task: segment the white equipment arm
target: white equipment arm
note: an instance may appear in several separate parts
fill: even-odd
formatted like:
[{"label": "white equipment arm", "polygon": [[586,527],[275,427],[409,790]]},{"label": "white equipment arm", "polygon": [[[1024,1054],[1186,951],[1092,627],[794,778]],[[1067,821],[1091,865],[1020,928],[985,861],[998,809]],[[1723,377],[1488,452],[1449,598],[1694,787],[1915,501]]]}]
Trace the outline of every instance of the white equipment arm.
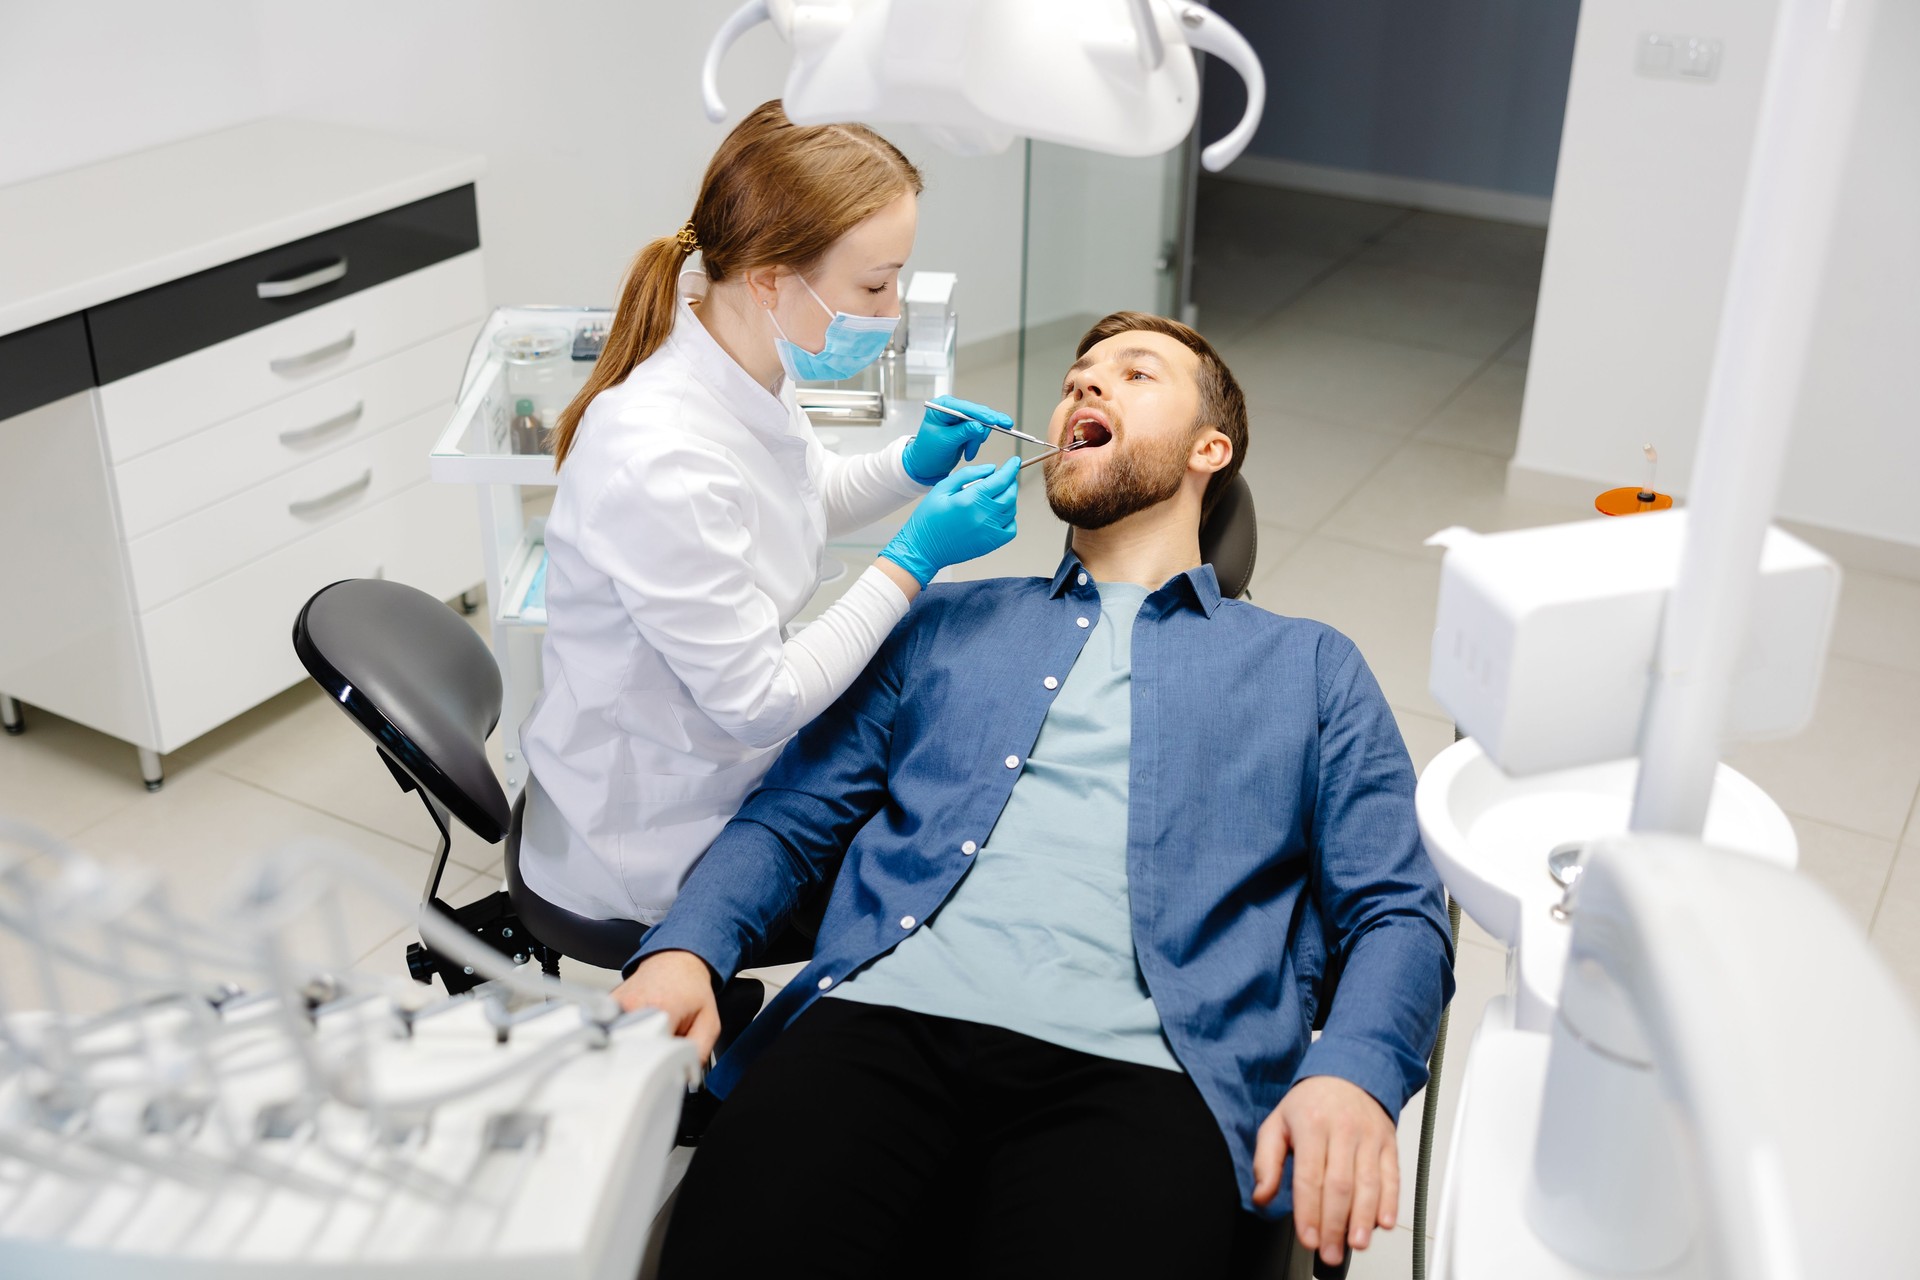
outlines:
[{"label": "white equipment arm", "polygon": [[[1685,1252],[1710,1259],[1711,1275],[1746,1280],[1896,1275],[1912,1261],[1905,1217],[1920,1199],[1920,1092],[1920,1024],[1854,920],[1809,878],[1686,839],[1628,836],[1594,849],[1570,899],[1574,928],[1567,983],[1553,1036],[1527,1218],[1560,1255],[1600,1272],[1643,1271],[1670,1264]],[[1644,1083],[1644,1106],[1633,1103],[1635,1075]],[[1665,1260],[1646,1252],[1662,1242]]]}]

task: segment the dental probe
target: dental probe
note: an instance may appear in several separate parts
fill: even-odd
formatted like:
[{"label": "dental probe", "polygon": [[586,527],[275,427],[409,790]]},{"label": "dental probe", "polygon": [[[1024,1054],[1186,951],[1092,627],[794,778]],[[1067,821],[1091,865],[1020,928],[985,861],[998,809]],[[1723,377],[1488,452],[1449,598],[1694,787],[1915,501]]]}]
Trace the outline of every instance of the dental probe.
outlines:
[{"label": "dental probe", "polygon": [[1022,440],[1052,449],[1059,448],[1048,441],[1021,431],[984,420],[960,410],[928,400],[924,402],[925,407],[1013,436]]},{"label": "dental probe", "polygon": [[[1051,452],[1023,460],[1017,470],[1022,471],[1037,462],[1044,461],[1055,454],[1064,454],[1088,446],[1091,442],[1084,440],[1077,440],[1065,447],[1042,443]],[[989,476],[983,476],[962,486],[963,490],[983,482]]]},{"label": "dental probe", "polygon": [[[1038,445],[1050,452],[1022,461],[1018,470],[1023,471],[1028,467],[1056,453],[1070,452],[1084,445],[1086,441],[1078,441],[1066,446],[1061,446],[1009,427],[990,422],[955,408],[929,400],[922,403],[927,408],[1013,436],[1023,441]],[[965,489],[981,482],[977,479],[961,487]]]}]

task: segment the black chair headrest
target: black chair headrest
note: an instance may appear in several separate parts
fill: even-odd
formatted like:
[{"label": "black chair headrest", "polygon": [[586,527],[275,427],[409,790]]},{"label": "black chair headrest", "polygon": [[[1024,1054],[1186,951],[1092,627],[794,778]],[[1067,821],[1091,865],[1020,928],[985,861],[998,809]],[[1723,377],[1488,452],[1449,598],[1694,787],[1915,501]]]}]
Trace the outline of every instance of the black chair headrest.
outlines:
[{"label": "black chair headrest", "polygon": [[349,579],[321,589],[302,608],[293,628],[294,650],[312,677],[376,743],[390,761],[484,841],[499,842],[509,829],[510,811],[506,795],[488,760],[485,743],[499,719],[503,690],[495,659],[487,644],[448,606],[416,588],[385,580]]},{"label": "black chair headrest", "polygon": [[[1203,562],[1213,565],[1223,599],[1242,598],[1248,589],[1257,558],[1257,527],[1252,491],[1243,475],[1236,475],[1222,494],[1200,529],[1200,548]],[[1066,550],[1072,551],[1073,531],[1070,527],[1066,540]]]},{"label": "black chair headrest", "polygon": [[1245,595],[1254,572],[1257,555],[1257,526],[1252,492],[1244,476],[1236,474],[1203,524],[1200,534],[1202,560],[1214,566],[1223,598],[1238,599]]}]

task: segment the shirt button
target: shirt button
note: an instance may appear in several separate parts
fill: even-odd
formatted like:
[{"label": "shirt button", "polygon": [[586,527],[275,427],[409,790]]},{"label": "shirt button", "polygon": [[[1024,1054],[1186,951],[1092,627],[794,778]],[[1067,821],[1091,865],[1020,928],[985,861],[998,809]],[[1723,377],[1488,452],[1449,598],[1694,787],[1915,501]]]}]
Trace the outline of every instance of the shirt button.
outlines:
[{"label": "shirt button", "polygon": [[1083,586],[1088,585],[1089,577],[1085,572],[1080,572],[1077,579],[1077,584]]},{"label": "shirt button", "polygon": [[1054,690],[1058,688],[1059,682],[1057,678],[1052,676],[1048,676],[1043,680],[1044,687],[1049,690]]},{"label": "shirt button", "polygon": [[965,855],[972,856],[977,850],[978,847],[975,841],[967,840],[961,847],[961,852]]},{"label": "shirt button", "polygon": [[909,915],[901,917],[900,925],[903,930],[911,930],[914,926],[916,922],[915,917]]},{"label": "shirt button", "polygon": [[1005,760],[1005,766],[1009,769],[1018,769],[1020,762],[1018,755],[1009,755]]},{"label": "shirt button", "polygon": [[824,976],[818,980],[818,988],[823,991],[831,987],[834,980],[831,976]]},{"label": "shirt button", "polygon": [[1076,619],[1077,626],[1084,629],[1090,627],[1090,620],[1083,616]]}]

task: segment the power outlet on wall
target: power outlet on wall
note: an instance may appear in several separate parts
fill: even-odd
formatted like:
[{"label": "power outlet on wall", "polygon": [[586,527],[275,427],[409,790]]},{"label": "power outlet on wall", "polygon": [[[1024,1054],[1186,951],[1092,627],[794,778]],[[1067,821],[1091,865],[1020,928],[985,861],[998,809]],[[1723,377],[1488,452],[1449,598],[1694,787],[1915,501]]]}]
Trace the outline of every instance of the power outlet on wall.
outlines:
[{"label": "power outlet on wall", "polygon": [[1637,40],[1636,72],[1652,78],[1673,79],[1704,84],[1717,80],[1724,45],[1718,39],[1679,34],[1644,32]]}]

